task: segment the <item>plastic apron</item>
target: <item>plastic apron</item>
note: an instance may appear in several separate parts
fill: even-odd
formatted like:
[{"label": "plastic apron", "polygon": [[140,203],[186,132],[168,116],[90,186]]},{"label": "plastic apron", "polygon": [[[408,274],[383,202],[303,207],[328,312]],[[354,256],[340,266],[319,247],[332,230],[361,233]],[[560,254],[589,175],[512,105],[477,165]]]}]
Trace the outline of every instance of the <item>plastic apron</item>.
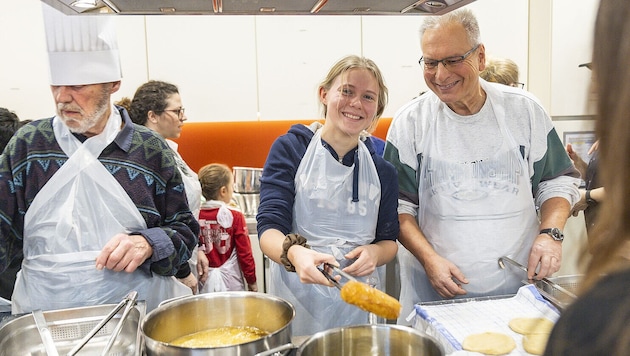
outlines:
[{"label": "plastic apron", "polygon": [[131,289],[139,292],[138,299],[146,301],[147,312],[156,307],[162,300],[192,293],[190,289],[177,281],[174,277],[152,276],[138,269],[132,273],[95,269],[95,259],[105,244],[114,234],[146,229],[146,223],[126,192],[97,158],[105,147],[112,142],[120,130],[121,120],[120,115],[111,115],[104,132],[88,139],[82,144],[56,116],[52,122],[56,140],[69,158],[36,195],[25,216],[24,241],[24,258],[21,271],[17,277],[13,299],[13,313],[27,312],[37,309],[49,310],[120,302]]},{"label": "plastic apron", "polygon": [[[374,241],[380,201],[380,182],[375,166],[368,150],[362,142],[358,142],[358,154],[352,167],[347,167],[337,161],[321,143],[321,129],[315,133],[297,170],[295,180],[295,194],[293,231],[305,237],[313,250],[335,255],[342,267],[349,265],[354,261],[345,260],[344,255],[359,246],[368,244]],[[367,324],[369,315],[362,310],[341,300],[339,291],[335,288],[314,284],[303,284],[296,273],[286,271],[283,266],[274,262],[270,267],[271,293],[287,300],[295,307],[296,315],[292,325],[293,335],[311,335],[316,332],[341,326],[356,324]],[[352,202],[353,174],[358,164],[358,202]],[[377,287],[381,287],[377,277],[374,282]]]},{"label": "plastic apron", "polygon": [[[216,217],[217,221],[202,221],[208,227],[203,230],[207,232],[214,231],[213,236],[205,236],[206,248],[210,249],[217,248],[222,255],[231,249],[232,251],[229,258],[221,266],[214,268],[210,266],[208,278],[205,284],[201,289],[201,293],[227,291],[241,291],[245,290],[242,272],[239,265],[236,248],[232,246],[232,236],[224,230],[232,227],[233,219],[232,213],[225,203],[220,201],[212,200],[203,205],[206,207],[212,207],[219,206],[219,210]],[[214,224],[220,224],[214,229],[210,226]]]},{"label": "plastic apron", "polygon": [[[468,292],[459,298],[515,293],[521,285],[522,275],[499,268],[498,257],[508,256],[524,264],[527,259],[539,224],[531,192],[531,188],[527,165],[505,123],[505,113],[501,105],[492,105],[502,137],[502,145],[493,156],[473,164],[456,162],[441,157],[439,147],[450,143],[437,143],[436,121],[431,124],[424,142],[424,155],[419,174],[419,198],[421,203],[418,218],[419,226],[437,253],[455,264],[470,282],[462,287]],[[400,300],[403,305],[399,323],[412,312],[414,304],[443,299],[432,287],[421,264],[406,248],[400,248],[398,254],[401,273],[401,291]],[[440,110],[448,110],[443,105]]]},{"label": "plastic apron", "polygon": [[243,281],[243,277],[238,262],[236,249],[233,249],[229,258],[224,264],[216,268],[209,267],[208,278],[201,291],[201,293],[229,291],[242,291],[246,289]]},{"label": "plastic apron", "polygon": [[[201,184],[196,173],[187,165],[177,150],[178,148],[178,144],[172,140],[166,139],[166,142],[173,151],[174,157],[183,182],[189,207],[195,218],[198,221],[201,202],[202,191]],[[189,262],[193,275],[198,278],[197,268],[198,252],[198,246],[195,246],[190,257]]]}]

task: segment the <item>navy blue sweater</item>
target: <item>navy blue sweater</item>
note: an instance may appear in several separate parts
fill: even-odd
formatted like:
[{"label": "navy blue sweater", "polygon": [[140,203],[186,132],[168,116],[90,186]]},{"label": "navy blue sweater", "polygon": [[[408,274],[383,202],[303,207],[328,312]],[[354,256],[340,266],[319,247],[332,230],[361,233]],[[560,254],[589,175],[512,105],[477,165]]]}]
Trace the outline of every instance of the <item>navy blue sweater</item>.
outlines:
[{"label": "navy blue sweater", "polygon": [[[261,181],[260,203],[257,216],[257,229],[260,237],[267,229],[276,229],[285,234],[292,233],[293,213],[293,208],[295,197],[295,176],[299,165],[314,134],[308,126],[298,124],[292,126],[286,134],[279,137],[272,145],[265,164]],[[378,173],[381,186],[381,199],[375,239],[372,243],[383,240],[396,240],[399,232],[399,226],[397,209],[398,203],[398,192],[397,173],[391,164],[376,153],[371,139],[364,142],[371,155]],[[343,157],[342,163],[347,166],[353,166],[356,149],[351,151]],[[323,145],[328,149],[335,159],[339,159],[336,153],[326,142],[322,140]]]}]

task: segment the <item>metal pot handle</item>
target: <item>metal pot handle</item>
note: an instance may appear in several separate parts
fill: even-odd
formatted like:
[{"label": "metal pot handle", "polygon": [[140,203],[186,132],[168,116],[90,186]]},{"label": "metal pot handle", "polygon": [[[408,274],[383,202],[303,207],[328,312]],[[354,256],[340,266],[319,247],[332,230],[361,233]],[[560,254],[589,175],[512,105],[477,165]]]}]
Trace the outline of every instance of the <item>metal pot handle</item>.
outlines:
[{"label": "metal pot handle", "polygon": [[297,349],[297,348],[298,347],[291,343],[288,343],[259,353],[256,353],[255,356],[270,356],[278,354],[280,352],[288,350]]}]

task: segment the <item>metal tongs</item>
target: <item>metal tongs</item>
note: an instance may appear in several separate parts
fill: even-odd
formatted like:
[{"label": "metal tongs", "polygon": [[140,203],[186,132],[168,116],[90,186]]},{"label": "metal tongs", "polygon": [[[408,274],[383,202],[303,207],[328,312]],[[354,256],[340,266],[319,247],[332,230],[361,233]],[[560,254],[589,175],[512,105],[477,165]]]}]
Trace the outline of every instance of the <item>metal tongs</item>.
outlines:
[{"label": "metal tongs", "polygon": [[[574,299],[578,297],[575,294],[556,283],[546,278],[542,278],[541,281],[549,286],[554,289],[562,292]],[[503,256],[498,259],[499,266],[503,269],[505,268],[505,261],[522,270],[527,274],[527,268],[519,263],[508,257]]]},{"label": "metal tongs", "polygon": [[100,355],[106,355],[112,347],[115,340],[122,329],[124,322],[131,310],[136,305],[138,293],[136,291],[132,291],[118,304],[114,308],[111,312],[107,315],[82,339],[79,342],[67,355],[72,356],[79,352],[87,343],[89,341],[124,307],[125,307],[120,319],[110,337],[106,346]]},{"label": "metal tongs", "polygon": [[46,322],[45,317],[41,309],[37,309],[32,312],[33,317],[37,328],[43,343],[47,356],[58,356],[58,352],[55,345],[54,340]]},{"label": "metal tongs", "polygon": [[[343,277],[351,281],[356,281],[356,278],[342,270],[337,266],[333,265],[329,263],[324,263],[325,266],[331,268],[337,273]],[[342,285],[323,268],[319,266],[318,265],[318,270],[336,287],[341,290]]]}]

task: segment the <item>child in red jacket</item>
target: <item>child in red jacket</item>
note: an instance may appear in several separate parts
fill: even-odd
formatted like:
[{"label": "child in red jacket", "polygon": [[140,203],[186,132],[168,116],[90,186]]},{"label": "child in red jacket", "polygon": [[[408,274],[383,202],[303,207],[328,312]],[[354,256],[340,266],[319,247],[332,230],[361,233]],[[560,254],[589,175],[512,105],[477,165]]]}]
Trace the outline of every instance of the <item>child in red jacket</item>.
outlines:
[{"label": "child in red jacket", "polygon": [[251,245],[244,215],[239,211],[228,206],[233,194],[233,175],[231,170],[228,166],[221,164],[210,164],[201,168],[198,173],[203,195],[206,200],[202,205],[199,217],[200,231],[200,243],[209,261],[209,276],[199,293],[223,291],[232,291],[245,290],[244,277],[249,291],[257,291],[255,262],[252,253]]}]

